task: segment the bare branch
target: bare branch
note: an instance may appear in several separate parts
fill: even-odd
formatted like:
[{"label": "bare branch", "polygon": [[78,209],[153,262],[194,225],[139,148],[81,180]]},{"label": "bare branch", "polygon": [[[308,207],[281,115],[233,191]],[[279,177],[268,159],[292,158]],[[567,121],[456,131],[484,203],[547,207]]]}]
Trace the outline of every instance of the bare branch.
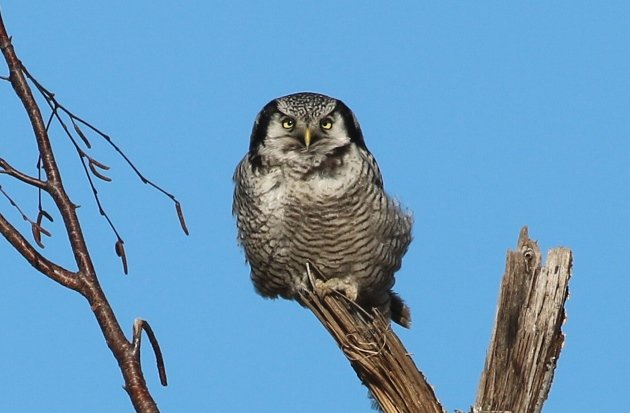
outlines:
[{"label": "bare branch", "polygon": [[[80,159],[100,215],[104,217],[116,237],[115,250],[122,261],[124,273],[128,273],[127,259],[122,246],[124,242],[118,230],[103,205],[92,177],[92,175],[106,182],[112,182],[110,178],[98,170],[109,170],[109,167],[90,156],[82,149],[72,134],[66,123],[60,115],[59,110],[69,117],[75,132],[89,149],[91,145],[87,137],[80,127],[77,122],[86,126],[105,139],[128,164],[144,184],[148,184],[166,195],[174,202],[179,222],[185,234],[189,234],[180,203],[174,196],[143,176],[138,169],[117,145],[112,141],[110,137],[91,124],[75,115],[58,102],[54,94],[47,89],[29,73],[27,69],[20,63],[22,73],[32,82],[43,97],[52,111],[44,129],[48,130],[53,119],[57,119],[64,132],[73,145]],[[41,208],[41,194],[40,196],[40,210]],[[30,178],[35,182],[35,178]]]},{"label": "bare branch", "polygon": [[536,242],[529,239],[526,226],[520,232],[517,250],[508,252],[505,274],[502,281],[494,330],[479,387],[473,412],[506,411],[528,413],[539,413],[548,394],[564,339],[561,327],[565,319],[564,305],[568,296],[568,282],[571,276],[572,252],[565,248],[556,248],[549,252],[546,265],[542,266],[542,257]]},{"label": "bare branch", "polygon": [[79,280],[76,273],[70,271],[50,261],[38,252],[20,233],[20,232],[9,223],[1,213],[0,216],[0,232],[19,253],[36,269],[51,279],[68,288],[78,291],[80,286]]},{"label": "bare branch", "polygon": [[301,294],[300,302],[310,309],[334,338],[360,379],[369,389],[371,394],[385,413],[413,412],[432,413],[445,413],[433,390],[423,375],[417,368],[410,355],[384,318],[376,310],[374,315],[369,314],[341,294],[334,292],[319,292],[315,287]]},{"label": "bare branch", "polygon": [[15,178],[27,184],[31,185],[40,189],[47,190],[47,183],[38,179],[25,174],[12,167],[6,160],[0,158],[0,169],[1,167],[0,173],[6,174]]},{"label": "bare branch", "polygon": [[[87,178],[100,214],[104,217],[117,239],[117,243],[122,242],[120,234],[102,204],[99,195],[89,170],[97,177],[107,182],[112,180],[96,170],[95,165],[104,170],[110,169],[105,165],[88,156],[75,139],[64,121],[58,113],[58,109],[62,109],[65,112],[67,112],[59,103],[56,99],[54,94],[42,86],[26,69],[22,64],[22,71],[36,86],[38,90],[45,99],[51,110],[51,114],[46,125],[47,132],[53,119],[57,119],[62,128],[74,147],[80,159],[85,174]],[[91,147],[90,143],[73,120],[71,119],[76,131],[89,148]],[[127,273],[126,260],[123,261],[125,273]],[[89,164],[86,167],[86,158]]]},{"label": "bare branch", "polygon": [[[42,207],[41,194],[43,189],[50,195],[62,218],[78,270],[76,273],[72,273],[47,260],[37,252],[11,224],[0,213],[0,232],[33,266],[47,276],[80,293],[85,297],[97,321],[107,343],[117,361],[124,379],[124,386],[137,412],[148,413],[158,412],[158,408],[149,391],[143,376],[139,358],[133,344],[127,340],[98,281],[91,257],[76,212],[77,206],[71,201],[62,184],[62,180],[48,136],[48,127],[53,117],[52,115],[45,125],[42,116],[25,76],[25,69],[15,53],[0,13],[0,48],[10,71],[9,79],[29,118],[39,150],[38,173],[41,182],[42,168],[47,178],[46,188],[39,188],[38,220],[34,224],[41,228],[42,218],[53,219]],[[68,130],[67,131],[79,152],[83,166],[91,183],[91,177],[85,164],[86,157]],[[45,91],[44,95],[48,103],[55,100],[52,93]],[[116,232],[120,248],[123,258],[122,240]],[[62,122],[54,106],[53,115]],[[104,213],[99,203],[99,212]],[[29,177],[28,181],[35,182]],[[36,235],[36,239],[42,235]]]},{"label": "bare branch", "polygon": [[174,195],[168,192],[144,176],[126,154],[114,142],[109,135],[105,133],[87,121],[76,115],[56,100],[55,95],[48,90],[31,75],[24,66],[22,69],[25,75],[35,86],[45,99],[65,131],[77,149],[79,148],[66,125],[58,114],[58,110],[62,111],[70,118],[76,132],[85,143],[89,149],[91,146],[86,136],[78,126],[77,122],[85,126],[103,138],[125,161],[144,184],[147,184],[160,192],[169,198],[174,202],[182,230],[187,236],[189,233],[183,217],[183,213],[179,202]]},{"label": "bare branch", "polygon": [[41,220],[38,213],[38,217],[37,221],[31,220],[22,210],[17,204],[4,190],[0,184],[0,191],[9,202],[21,215],[24,220],[30,223],[33,236],[36,242],[40,248],[44,248],[44,245],[41,241],[41,233],[49,237],[51,236],[51,233],[41,226]]}]

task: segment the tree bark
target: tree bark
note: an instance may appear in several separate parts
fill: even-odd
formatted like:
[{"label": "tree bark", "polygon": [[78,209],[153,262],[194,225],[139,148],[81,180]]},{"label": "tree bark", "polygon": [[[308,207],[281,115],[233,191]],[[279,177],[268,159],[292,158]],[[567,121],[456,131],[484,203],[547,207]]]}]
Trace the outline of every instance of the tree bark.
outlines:
[{"label": "tree bark", "polygon": [[565,317],[564,305],[568,296],[568,283],[571,276],[572,252],[565,248],[556,248],[549,251],[546,264],[542,266],[541,254],[536,242],[528,238],[527,227],[523,227],[519,236],[517,250],[508,252],[505,273],[502,281],[494,330],[481,377],[473,412],[495,412],[536,413],[540,412],[549,392],[558,358],[564,342],[564,335],[561,330]]}]

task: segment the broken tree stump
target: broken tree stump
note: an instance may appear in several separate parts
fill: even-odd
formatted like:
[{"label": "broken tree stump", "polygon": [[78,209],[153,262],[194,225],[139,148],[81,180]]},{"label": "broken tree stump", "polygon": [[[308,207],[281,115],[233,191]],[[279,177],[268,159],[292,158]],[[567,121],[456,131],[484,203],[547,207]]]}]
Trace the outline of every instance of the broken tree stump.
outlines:
[{"label": "broken tree stump", "polygon": [[555,248],[549,251],[546,262],[543,267],[540,250],[536,242],[528,238],[527,226],[520,233],[516,251],[508,251],[505,273],[501,285],[494,328],[479,386],[475,404],[472,409],[473,413],[490,412],[538,413],[547,398],[560,352],[564,342],[564,335],[561,330],[565,317],[564,305],[568,297],[568,283],[571,276],[572,254],[568,248]]}]

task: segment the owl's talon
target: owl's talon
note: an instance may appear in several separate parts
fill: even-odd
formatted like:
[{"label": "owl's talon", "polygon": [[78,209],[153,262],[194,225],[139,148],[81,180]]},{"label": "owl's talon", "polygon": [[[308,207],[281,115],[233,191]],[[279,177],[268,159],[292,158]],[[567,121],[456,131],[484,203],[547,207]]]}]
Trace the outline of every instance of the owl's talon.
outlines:
[{"label": "owl's talon", "polygon": [[352,302],[356,302],[358,295],[358,288],[355,282],[350,281],[346,279],[336,278],[325,281],[318,279],[315,280],[315,289],[319,292],[323,294],[329,294],[334,291],[338,292],[342,294]]}]

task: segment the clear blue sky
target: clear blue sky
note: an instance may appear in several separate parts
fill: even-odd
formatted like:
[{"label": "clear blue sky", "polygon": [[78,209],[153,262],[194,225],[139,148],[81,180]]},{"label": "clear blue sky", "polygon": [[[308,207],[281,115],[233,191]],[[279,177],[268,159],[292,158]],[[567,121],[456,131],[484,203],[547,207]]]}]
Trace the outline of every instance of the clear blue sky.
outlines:
[{"label": "clear blue sky", "polygon": [[[58,127],[51,134],[68,190],[77,204],[102,285],[127,333],[137,315],[150,320],[164,350],[170,386],[160,388],[151,352],[144,346],[143,365],[152,392],[163,412],[369,412],[367,393],[329,336],[310,313],[292,302],[264,300],[254,293],[242,253],[237,247],[231,209],[233,169],[245,152],[255,114],[271,98],[297,91],[317,91],[343,99],[359,117],[368,145],[380,163],[387,190],[415,213],[415,238],[398,275],[397,289],[413,310],[414,328],[397,331],[447,409],[467,410],[473,402],[490,335],[506,250],[514,247],[520,227],[527,224],[544,251],[558,245],[573,248],[575,260],[564,347],[545,412],[619,411],[630,404],[629,318],[630,184],[630,4],[626,1],[592,2],[412,2],[364,6],[365,2],[186,2],[35,2],[0,0],[6,24],[22,62],[68,107],[109,133],[146,175],[174,193],[183,204],[191,235],[182,235],[171,203],[138,181],[116,154],[94,137],[92,155],[111,167],[112,184],[98,183],[103,202],[124,238],[131,272],[125,277],[113,249],[115,238],[97,212],[77,160]],[[131,412],[119,371],[83,298],[36,273],[6,242],[0,240],[0,412]],[[24,113],[7,82],[0,82],[0,155],[31,174],[35,172],[35,145]],[[73,265],[58,215],[44,253],[66,265]],[[36,193],[0,175],[0,183],[33,217],[36,213]],[[0,200],[0,211],[28,234],[29,229],[7,202]]]}]

